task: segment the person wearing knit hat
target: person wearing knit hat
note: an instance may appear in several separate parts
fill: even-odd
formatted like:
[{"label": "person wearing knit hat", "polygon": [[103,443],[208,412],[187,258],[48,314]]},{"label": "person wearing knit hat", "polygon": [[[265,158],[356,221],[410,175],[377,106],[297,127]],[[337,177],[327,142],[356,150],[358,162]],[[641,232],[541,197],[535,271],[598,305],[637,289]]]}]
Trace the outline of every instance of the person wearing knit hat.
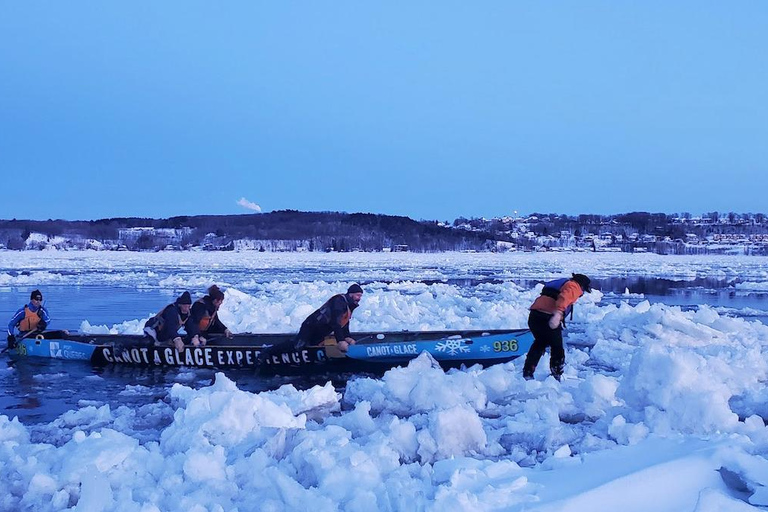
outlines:
[{"label": "person wearing knit hat", "polygon": [[529,327],[534,337],[534,341],[527,354],[523,368],[523,377],[527,380],[533,379],[536,367],[546,348],[550,347],[551,354],[550,363],[550,371],[552,376],[559,381],[564,371],[565,361],[565,355],[562,332],[565,318],[573,309],[575,302],[585,293],[590,293],[592,289],[590,280],[585,274],[572,274],[572,278],[562,278],[545,283],[540,295],[531,305],[528,322]]},{"label": "person wearing knit hat", "polygon": [[191,296],[188,291],[184,291],[173,303],[166,306],[159,312],[145,323],[144,332],[149,342],[159,345],[173,344],[178,352],[184,351],[184,341],[179,331],[184,328],[189,316],[190,310],[192,303]]},{"label": "person wearing knit hat", "polygon": [[343,352],[347,350],[349,345],[357,343],[350,335],[350,322],[353,312],[358,306],[364,292],[359,284],[353,283],[347,290],[347,294],[339,294],[332,297],[317,310],[307,317],[301,327],[295,343],[299,346],[321,344],[327,335],[333,334],[336,340],[338,348]]},{"label": "person wearing knit hat", "polygon": [[8,325],[8,334],[7,338],[8,348],[13,348],[16,343],[15,332],[18,328],[20,336],[24,337],[36,332],[42,332],[46,329],[50,322],[50,316],[47,310],[42,304],[43,298],[42,293],[38,290],[33,290],[30,295],[30,302],[15,312]]},{"label": "person wearing knit hat", "polygon": [[190,317],[186,329],[188,337],[193,346],[205,346],[209,340],[211,334],[222,334],[228,338],[234,337],[231,332],[221,321],[218,315],[218,311],[225,298],[225,293],[215,284],[208,287],[208,294],[195,302],[192,306],[190,312]]},{"label": "person wearing knit hat", "polygon": [[298,335],[293,339],[274,346],[262,353],[263,359],[274,354],[295,350],[299,350],[306,346],[319,345],[331,334],[335,337],[339,350],[345,352],[351,344],[355,344],[356,340],[351,337],[349,326],[353,311],[358,307],[363,294],[363,289],[356,283],[348,287],[347,293],[334,295],[319,308],[307,317],[302,324]]}]

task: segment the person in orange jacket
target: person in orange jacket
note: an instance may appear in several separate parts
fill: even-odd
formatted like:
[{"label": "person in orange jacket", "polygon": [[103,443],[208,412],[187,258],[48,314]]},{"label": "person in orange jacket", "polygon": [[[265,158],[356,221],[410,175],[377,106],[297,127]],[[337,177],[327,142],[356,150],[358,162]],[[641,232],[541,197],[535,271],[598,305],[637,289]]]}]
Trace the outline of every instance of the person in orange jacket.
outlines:
[{"label": "person in orange jacket", "polygon": [[550,347],[551,356],[550,363],[551,374],[559,381],[563,373],[565,361],[562,332],[565,316],[572,311],[573,305],[585,292],[590,293],[592,289],[589,278],[583,274],[572,274],[572,278],[562,278],[545,283],[540,296],[531,304],[528,322],[529,327],[534,337],[534,341],[527,354],[523,368],[523,377],[527,380],[533,379],[534,373],[537,365],[546,348]]}]

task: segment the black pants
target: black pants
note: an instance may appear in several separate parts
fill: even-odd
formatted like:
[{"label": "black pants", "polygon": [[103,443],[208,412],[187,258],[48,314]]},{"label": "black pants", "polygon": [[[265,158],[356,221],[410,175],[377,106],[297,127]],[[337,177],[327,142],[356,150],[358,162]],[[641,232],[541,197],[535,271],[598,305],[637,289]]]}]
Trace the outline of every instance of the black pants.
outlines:
[{"label": "black pants", "polygon": [[288,338],[269,347],[264,348],[259,355],[259,360],[264,361],[273,355],[300,350],[308,346],[316,345],[320,342],[315,342],[314,338],[308,337],[303,329],[294,337]]},{"label": "black pants", "polygon": [[552,315],[540,311],[532,310],[529,315],[528,325],[534,337],[534,342],[529,350],[524,364],[523,371],[524,376],[533,376],[536,367],[546,348],[550,346],[551,357],[550,364],[550,368],[552,375],[559,380],[563,372],[565,361],[565,354],[563,345],[562,328],[560,325],[557,329],[551,329],[548,324]]}]

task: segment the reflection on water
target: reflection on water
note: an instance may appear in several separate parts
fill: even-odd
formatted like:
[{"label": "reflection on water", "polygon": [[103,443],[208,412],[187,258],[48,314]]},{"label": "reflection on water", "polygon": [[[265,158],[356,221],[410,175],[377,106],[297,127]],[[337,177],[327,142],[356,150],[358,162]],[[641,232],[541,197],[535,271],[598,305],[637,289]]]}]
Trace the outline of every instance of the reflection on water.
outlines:
[{"label": "reflection on water", "polygon": [[[85,362],[28,358],[17,361],[5,360],[4,368],[0,370],[0,388],[4,391],[0,396],[0,413],[11,417],[18,416],[23,423],[49,422],[67,411],[86,405],[101,406],[107,404],[114,411],[117,407],[126,406],[137,408],[148,403],[168,400],[168,391],[176,382],[196,389],[213,383],[217,371],[221,371],[229,378],[237,383],[240,389],[252,392],[271,390],[289,384],[299,389],[306,389],[316,385],[322,386],[330,381],[338,388],[344,387],[351,374],[299,376],[261,376],[251,369],[214,370],[201,368],[138,368],[119,366],[96,368]],[[140,392],[125,393],[126,386],[143,386]]]}]

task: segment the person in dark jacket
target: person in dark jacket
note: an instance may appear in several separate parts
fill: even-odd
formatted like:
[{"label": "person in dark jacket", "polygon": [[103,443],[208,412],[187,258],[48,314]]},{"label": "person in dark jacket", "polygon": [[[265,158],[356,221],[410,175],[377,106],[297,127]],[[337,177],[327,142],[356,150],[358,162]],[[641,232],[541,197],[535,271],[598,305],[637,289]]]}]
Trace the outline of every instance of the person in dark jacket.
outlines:
[{"label": "person in dark jacket", "polygon": [[534,337],[534,341],[527,354],[523,369],[523,377],[527,380],[533,379],[536,367],[546,348],[550,347],[551,352],[550,369],[552,376],[559,381],[564,371],[565,357],[562,334],[564,318],[568,313],[572,311],[573,305],[585,292],[590,293],[592,289],[590,279],[584,274],[572,274],[572,278],[563,278],[545,283],[540,296],[531,304],[528,322],[529,327]]},{"label": "person in dark jacket", "polygon": [[261,358],[267,358],[274,354],[295,350],[299,350],[309,345],[319,345],[329,334],[333,333],[340,351],[346,351],[350,345],[357,342],[350,336],[349,323],[353,312],[358,306],[363,294],[362,288],[357,284],[353,284],[348,289],[346,294],[337,294],[332,297],[304,320],[296,337],[270,347],[262,352]]},{"label": "person in dark jacket", "polygon": [[320,344],[332,332],[336,340],[338,348],[342,351],[346,351],[350,345],[357,343],[350,335],[349,325],[353,311],[358,307],[363,294],[362,288],[357,284],[353,284],[348,289],[346,294],[339,294],[332,297],[317,310],[307,317],[302,324],[297,339],[297,346],[316,345]]},{"label": "person in dark jacket", "polygon": [[16,341],[15,332],[18,328],[20,337],[24,337],[34,332],[41,332],[46,329],[51,320],[48,312],[42,304],[43,296],[39,290],[34,290],[30,296],[30,302],[15,312],[8,325],[8,333],[7,340],[9,348],[14,348]]},{"label": "person in dark jacket", "polygon": [[222,323],[218,315],[218,311],[225,298],[224,294],[215,284],[208,288],[208,294],[195,302],[192,306],[190,312],[190,316],[186,328],[188,338],[193,346],[205,346],[211,334],[223,334],[228,338],[232,338],[232,334],[228,328]]},{"label": "person in dark jacket", "polygon": [[148,320],[145,325],[144,330],[145,334],[156,344],[165,344],[172,343],[178,352],[182,352],[184,347],[184,342],[179,330],[186,325],[189,315],[192,302],[190,293],[186,290],[177,298],[175,302],[164,307],[159,313]]}]

